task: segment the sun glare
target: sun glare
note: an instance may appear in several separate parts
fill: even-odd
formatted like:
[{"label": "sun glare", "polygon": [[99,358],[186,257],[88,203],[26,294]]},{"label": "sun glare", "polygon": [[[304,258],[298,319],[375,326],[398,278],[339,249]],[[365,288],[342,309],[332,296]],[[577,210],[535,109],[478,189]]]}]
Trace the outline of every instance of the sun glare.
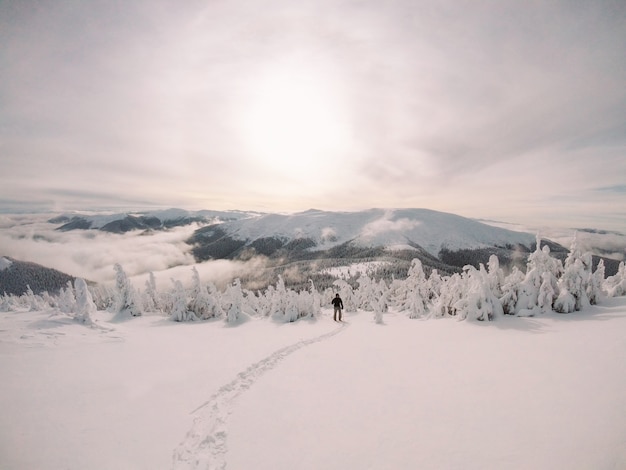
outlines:
[{"label": "sun glare", "polygon": [[315,76],[294,70],[276,70],[256,82],[244,116],[244,140],[251,158],[273,172],[297,178],[301,175],[328,171],[346,149],[349,143],[349,137],[343,117],[339,101],[327,83]]}]

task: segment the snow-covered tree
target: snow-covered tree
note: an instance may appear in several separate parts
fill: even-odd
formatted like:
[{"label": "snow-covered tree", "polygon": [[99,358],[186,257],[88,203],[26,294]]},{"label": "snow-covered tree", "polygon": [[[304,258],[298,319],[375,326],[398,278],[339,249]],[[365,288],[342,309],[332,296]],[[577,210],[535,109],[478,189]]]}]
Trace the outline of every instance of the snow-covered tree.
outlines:
[{"label": "snow-covered tree", "polygon": [[605,277],[605,269],[604,262],[601,258],[596,269],[590,277],[589,282],[587,286],[587,296],[591,305],[599,304],[604,296],[603,290],[603,286]]},{"label": "snow-covered tree", "polygon": [[277,285],[272,289],[268,289],[267,295],[270,304],[269,311],[271,317],[281,322],[285,317],[287,306],[287,290],[285,286],[283,278],[279,274]]},{"label": "snow-covered tree", "polygon": [[378,301],[377,287],[372,279],[366,275],[361,275],[357,280],[358,288],[355,294],[355,300],[358,308],[367,311],[373,311]]},{"label": "snow-covered tree", "polygon": [[487,278],[489,283],[490,290],[496,297],[500,298],[502,295],[502,287],[504,283],[505,278],[504,273],[500,265],[497,255],[491,254],[487,266],[487,270],[488,274]]},{"label": "snow-covered tree", "polygon": [[179,322],[194,321],[198,320],[196,314],[188,308],[187,294],[181,281],[172,279],[174,285],[174,289],[172,295],[172,301],[171,320]]},{"label": "snow-covered tree", "polygon": [[42,300],[44,304],[53,308],[58,308],[58,306],[57,297],[51,295],[46,291],[44,291],[41,295]]},{"label": "snow-covered tree", "polygon": [[13,310],[13,305],[14,303],[11,295],[6,294],[6,292],[1,296],[0,297],[0,312],[9,312]]},{"label": "snow-covered tree", "polygon": [[92,296],[84,279],[78,277],[74,282],[75,293],[76,297],[76,308],[74,314],[74,318],[78,321],[85,324],[92,324],[92,320],[91,315],[98,309],[93,301]]},{"label": "snow-covered tree", "polygon": [[288,290],[286,296],[285,309],[283,319],[283,321],[288,322],[295,322],[299,318],[298,299],[298,294],[292,290]]},{"label": "snow-covered tree", "polygon": [[456,302],[455,307],[458,313],[459,319],[466,319],[483,321],[492,320],[503,315],[503,311],[501,303],[491,290],[491,281],[487,272],[482,263],[479,270],[470,265],[463,267],[464,272],[462,276],[463,281],[463,294],[460,300]]},{"label": "snow-covered tree", "polygon": [[116,273],[116,289],[115,293],[116,297],[115,310],[118,314],[124,315],[128,314],[132,316],[140,316],[142,313],[142,309],[137,295],[121,265],[116,263],[114,266]]},{"label": "snow-covered tree", "polygon": [[308,316],[315,317],[319,315],[321,311],[321,297],[315,286],[313,280],[309,280],[309,291],[305,297],[303,302],[304,304],[304,312],[303,316]]},{"label": "snow-covered tree", "polygon": [[267,317],[271,316],[272,312],[272,301],[275,289],[273,285],[269,285],[263,292],[259,292],[257,297],[256,306],[255,306],[257,314],[262,317]]},{"label": "snow-covered tree", "polygon": [[444,283],[444,281],[442,277],[439,273],[437,269],[433,269],[430,274],[427,281],[427,285],[430,299],[432,304],[436,299],[440,296],[442,287]]},{"label": "snow-covered tree", "polygon": [[564,272],[558,282],[559,293],[554,305],[554,309],[560,313],[568,313],[588,307],[590,303],[587,291],[591,276],[592,260],[590,253],[583,253],[578,249],[576,237],[573,242],[564,264]]},{"label": "snow-covered tree", "polygon": [[35,295],[29,285],[27,285],[27,290],[22,296],[23,302],[27,307],[31,311],[37,311],[45,308],[43,304],[44,304],[43,300],[39,296]]},{"label": "snow-covered tree", "polygon": [[145,311],[150,312],[161,312],[162,310],[161,300],[160,299],[157,291],[156,280],[153,272],[149,272],[149,278],[145,284],[145,292],[143,296],[143,306]]},{"label": "snow-covered tree", "polygon": [[76,307],[76,299],[73,285],[69,280],[65,288],[61,288],[59,292],[57,303],[58,307],[61,312],[69,314],[75,311]]},{"label": "snow-covered tree", "polygon": [[514,315],[516,312],[516,308],[518,301],[518,294],[521,283],[525,280],[525,275],[514,265],[510,274],[505,277],[502,287],[502,296],[499,298],[505,314]]},{"label": "snow-covered tree", "polygon": [[99,284],[94,286],[91,286],[90,291],[94,302],[98,310],[111,310],[115,303],[115,299],[116,295],[114,292],[114,286],[111,286],[103,284]]},{"label": "snow-covered tree", "polygon": [[422,317],[427,313],[427,305],[430,297],[429,288],[422,264],[420,260],[416,258],[412,260],[407,277],[402,286],[397,292],[398,297],[396,305],[400,311],[406,311],[410,319]]},{"label": "snow-covered tree", "polygon": [[376,294],[378,297],[377,301],[373,303],[374,309],[374,321],[378,324],[383,324],[383,313],[388,311],[388,298],[390,292],[384,280],[381,278],[377,284]]},{"label": "snow-covered tree", "polygon": [[622,262],[619,263],[618,272],[614,275],[607,278],[604,283],[604,289],[609,297],[621,296],[626,294],[626,266],[623,260]]},{"label": "snow-covered tree", "polygon": [[229,287],[227,293],[227,297],[230,303],[230,307],[227,312],[226,319],[227,323],[232,324],[238,323],[243,318],[244,312],[244,295],[241,286],[240,278],[236,278]]},{"label": "snow-covered tree", "polygon": [[459,273],[454,273],[454,274],[443,279],[443,283],[441,284],[439,296],[434,298],[431,308],[430,313],[432,317],[456,316],[457,312],[457,304],[462,298],[464,294],[464,281]]},{"label": "snow-covered tree", "polygon": [[192,268],[193,276],[192,286],[190,294],[190,300],[188,305],[188,309],[194,312],[197,317],[201,319],[205,319],[214,318],[219,310],[214,299],[210,295],[206,286],[201,284],[199,274],[195,266]]},{"label": "snow-covered tree", "polygon": [[380,279],[377,284],[377,294],[379,301],[378,305],[381,309],[382,313],[388,312],[389,304],[390,289],[384,279]]},{"label": "snow-covered tree", "polygon": [[552,276],[549,272],[544,272],[542,275],[542,281],[540,286],[538,295],[537,300],[537,305],[541,313],[547,313],[551,311],[553,307],[554,301],[557,297]]},{"label": "snow-covered tree", "polygon": [[540,272],[536,268],[528,269],[523,281],[517,286],[517,301],[514,308],[514,313],[529,316],[539,312],[538,303],[539,292],[542,284],[542,277]]}]

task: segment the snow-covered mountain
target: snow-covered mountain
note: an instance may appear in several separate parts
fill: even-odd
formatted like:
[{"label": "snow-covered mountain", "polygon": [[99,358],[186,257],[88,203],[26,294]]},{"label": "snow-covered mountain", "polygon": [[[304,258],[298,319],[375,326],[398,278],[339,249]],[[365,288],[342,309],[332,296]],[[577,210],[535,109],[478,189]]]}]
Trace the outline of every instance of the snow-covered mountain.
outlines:
[{"label": "snow-covered mountain", "polygon": [[259,214],[239,211],[212,211],[208,210],[194,211],[188,211],[181,209],[168,209],[158,211],[131,213],[100,214],[90,215],[81,214],[61,215],[49,220],[50,223],[63,224],[56,229],[62,231],[97,229],[103,231],[115,233],[123,233],[134,230],[159,230],[196,223],[205,224],[236,220],[253,216]]},{"label": "snow-covered mountain", "polygon": [[290,215],[269,214],[210,225],[197,230],[190,242],[196,245],[196,255],[202,259],[234,257],[246,249],[270,256],[279,251],[300,251],[313,252],[331,250],[346,245],[363,248],[374,248],[381,247],[388,251],[409,250],[420,252],[438,258],[442,251],[470,250],[496,247],[511,248],[521,245],[530,249],[536,235],[499,228],[457,215],[424,209],[371,209],[357,212],[334,212],[311,210]]}]

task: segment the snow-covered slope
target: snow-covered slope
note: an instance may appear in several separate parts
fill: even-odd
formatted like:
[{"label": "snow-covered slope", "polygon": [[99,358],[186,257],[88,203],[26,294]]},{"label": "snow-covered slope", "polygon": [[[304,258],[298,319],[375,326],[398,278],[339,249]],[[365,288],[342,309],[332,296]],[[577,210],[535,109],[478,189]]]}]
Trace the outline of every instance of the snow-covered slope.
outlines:
[{"label": "snow-covered slope", "polygon": [[419,246],[436,257],[443,248],[453,251],[461,249],[468,249],[521,244],[529,247],[535,240],[535,235],[495,227],[453,214],[424,209],[372,209],[358,212],[334,212],[311,210],[291,215],[271,214],[226,222],[219,226],[220,230],[233,239],[243,241],[250,245],[256,240],[268,238],[277,238],[286,242],[299,239],[307,239],[316,244],[310,249],[317,250],[328,249],[347,242],[353,242],[361,246],[381,246],[391,249],[404,249]]},{"label": "snow-covered slope", "polygon": [[551,313],[532,318],[506,316],[495,322],[460,322],[453,319],[418,321],[393,311],[384,314],[384,326],[375,323],[370,312],[349,313],[340,327],[326,308],[317,319],[279,325],[270,321],[249,321],[235,328],[218,321],[177,324],[153,313],[122,324],[110,322],[111,314],[103,311],[94,314],[95,325],[83,325],[56,311],[0,312],[0,369],[4,373],[0,394],[0,469],[69,469],[203,469],[207,468],[292,470],[297,469],[436,469],[497,470],[558,469],[577,470],[626,468],[626,345],[623,334],[626,328],[626,298],[615,298],[585,311],[566,315]]}]

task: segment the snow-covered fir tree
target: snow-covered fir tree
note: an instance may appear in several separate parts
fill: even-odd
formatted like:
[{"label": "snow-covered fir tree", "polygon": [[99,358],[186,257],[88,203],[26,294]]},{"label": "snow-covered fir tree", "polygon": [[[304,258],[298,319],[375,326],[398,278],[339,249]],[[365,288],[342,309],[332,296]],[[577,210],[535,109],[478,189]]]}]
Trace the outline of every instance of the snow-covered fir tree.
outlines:
[{"label": "snow-covered fir tree", "polygon": [[156,280],[153,272],[149,272],[149,278],[145,284],[145,291],[142,300],[143,307],[145,311],[150,312],[161,312],[162,310],[161,300],[160,299],[157,291]]},{"label": "snow-covered fir tree", "polygon": [[564,271],[558,282],[558,296],[554,304],[554,309],[560,313],[568,313],[586,308],[590,303],[587,292],[591,276],[592,260],[590,253],[583,253],[579,250],[576,237],[571,246],[570,251],[564,263]]},{"label": "snow-covered fir tree", "polygon": [[521,285],[525,278],[525,275],[514,265],[510,274],[505,277],[502,287],[502,294],[500,301],[505,314],[514,315],[516,312],[516,307],[518,304],[518,295]]},{"label": "snow-covered fir tree", "polygon": [[0,312],[9,312],[14,310],[12,298],[12,296],[5,294],[7,293],[2,293],[4,294],[0,297]]},{"label": "snow-covered fir tree", "polygon": [[288,322],[294,322],[298,319],[300,314],[298,306],[299,304],[299,298],[298,293],[292,290],[288,290],[286,294],[285,305],[285,309],[284,314],[283,321]]},{"label": "snow-covered fir tree", "polygon": [[435,299],[440,296],[442,287],[444,283],[444,281],[442,277],[439,273],[437,269],[433,269],[430,275],[427,280],[427,284],[431,303],[434,303]]},{"label": "snow-covered fir tree", "polygon": [[396,292],[397,298],[396,305],[400,311],[406,311],[409,318],[417,318],[426,316],[430,295],[426,277],[421,261],[417,258],[412,260],[406,280],[402,283],[400,287]]},{"label": "snow-covered fir tree", "polygon": [[434,298],[430,312],[430,316],[435,317],[456,316],[457,312],[457,304],[464,294],[463,285],[464,287],[464,282],[460,274],[456,273],[446,278],[441,284],[439,296]]},{"label": "snow-covered fir tree", "polygon": [[520,284],[517,290],[517,302],[515,306],[515,314],[524,311],[524,315],[533,315],[536,313],[547,312],[552,310],[553,303],[557,296],[558,288],[557,280],[563,271],[562,263],[550,255],[550,248],[546,245],[541,248],[541,239],[537,234],[536,243],[536,250],[528,256],[527,271],[524,279]]},{"label": "snow-covered fir tree", "polygon": [[195,313],[196,316],[201,319],[207,319],[215,317],[215,314],[217,310],[215,306],[215,301],[210,296],[206,286],[201,283],[198,271],[194,266],[192,269],[192,285],[190,293],[190,299],[188,305],[189,310]]},{"label": "snow-covered fir tree", "polygon": [[182,322],[199,320],[194,312],[188,309],[188,305],[187,294],[181,281],[172,279],[174,285],[174,289],[171,297],[172,307],[170,316],[173,321]]},{"label": "snow-covered fir tree", "polygon": [[314,280],[309,280],[309,291],[305,294],[309,294],[304,297],[302,304],[303,303],[306,310],[304,316],[308,316],[315,317],[319,315],[321,311],[321,296],[317,290],[313,281]]},{"label": "snow-covered fir tree", "polygon": [[287,290],[283,278],[279,274],[278,281],[274,289],[268,292],[268,300],[270,305],[269,310],[271,317],[281,322],[285,318],[287,307]]},{"label": "snow-covered fir tree", "polygon": [[596,269],[590,277],[589,282],[587,286],[587,296],[589,300],[590,304],[594,305],[600,303],[604,296],[603,287],[605,276],[605,270],[604,261],[600,259]]},{"label": "snow-covered fir tree", "polygon": [[377,287],[374,281],[368,275],[360,275],[358,279],[357,278],[358,289],[355,293],[355,300],[359,309],[367,311],[374,311],[376,306],[378,303],[378,298]]},{"label": "snow-covered fir tree", "polygon": [[66,287],[61,289],[59,294],[57,303],[58,307],[61,312],[69,314],[75,311],[76,305],[76,299],[73,285],[69,280]]},{"label": "snow-covered fir tree", "polygon": [[96,312],[97,308],[93,300],[87,284],[85,280],[81,278],[77,278],[74,282],[75,293],[76,297],[76,306],[74,314],[74,318],[78,321],[85,324],[92,324],[92,320],[91,315]]},{"label": "snow-covered fir tree", "polygon": [[542,314],[552,311],[554,302],[557,297],[556,290],[556,280],[551,273],[545,271],[542,275],[542,281],[539,290],[537,300],[537,306]]},{"label": "snow-covered fir tree", "polygon": [[608,296],[611,297],[621,296],[626,294],[626,266],[623,260],[622,262],[619,263],[618,272],[614,275],[607,278],[604,284],[604,289]]},{"label": "snow-covered fir tree", "polygon": [[116,263],[114,266],[116,272],[115,307],[114,306],[115,312],[123,316],[127,315],[134,316],[140,316],[142,313],[142,309],[138,299],[138,295],[132,286],[128,278],[121,265]]},{"label": "snow-covered fir tree", "polygon": [[505,276],[503,271],[500,267],[500,263],[498,258],[495,254],[491,254],[488,262],[487,267],[489,286],[491,291],[496,297],[500,298],[502,295],[502,285],[504,284]]},{"label": "snow-covered fir tree", "polygon": [[24,302],[27,306],[30,311],[37,311],[41,309],[43,302],[36,296],[28,284],[27,289],[24,295]]},{"label": "snow-covered fir tree", "polygon": [[478,270],[472,266],[465,266],[462,277],[463,283],[462,282],[463,296],[456,302],[455,307],[460,320],[465,319],[484,321],[492,320],[503,315],[503,311],[501,303],[491,290],[491,284],[489,276],[483,264],[480,264],[480,269]]},{"label": "snow-covered fir tree", "polygon": [[241,280],[238,278],[233,281],[233,283],[228,287],[226,295],[230,304],[226,317],[226,322],[230,324],[236,324],[243,318],[244,296],[241,286]]}]

